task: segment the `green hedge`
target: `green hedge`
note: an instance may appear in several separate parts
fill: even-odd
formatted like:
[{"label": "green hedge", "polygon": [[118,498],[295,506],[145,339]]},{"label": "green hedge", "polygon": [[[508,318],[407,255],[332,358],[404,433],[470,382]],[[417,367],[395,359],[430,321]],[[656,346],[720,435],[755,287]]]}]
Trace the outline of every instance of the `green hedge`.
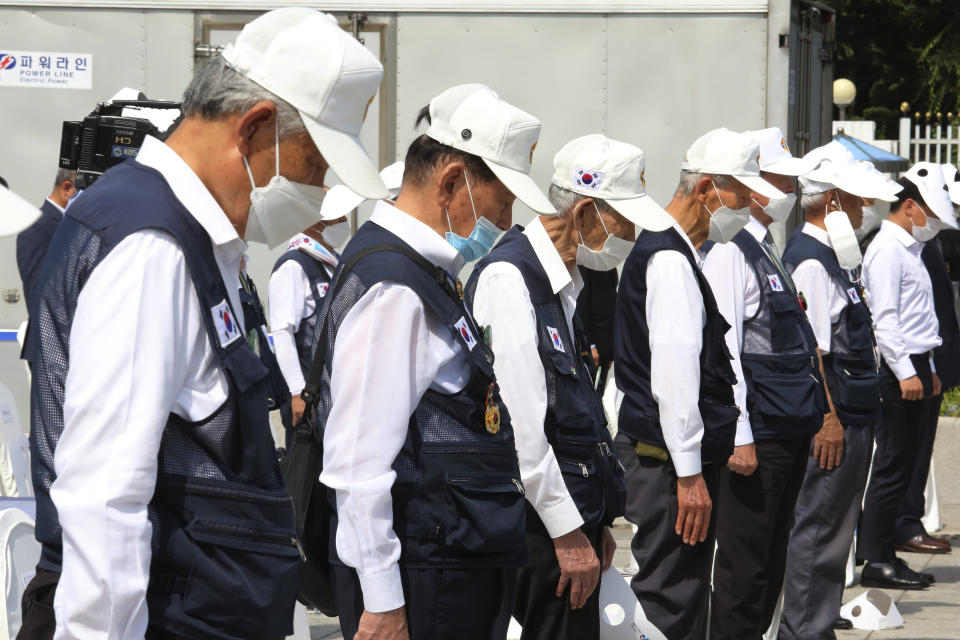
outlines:
[{"label": "green hedge", "polygon": [[942,416],[955,417],[960,417],[960,387],[956,387],[945,390],[943,394],[943,401],[941,405],[940,414]]}]

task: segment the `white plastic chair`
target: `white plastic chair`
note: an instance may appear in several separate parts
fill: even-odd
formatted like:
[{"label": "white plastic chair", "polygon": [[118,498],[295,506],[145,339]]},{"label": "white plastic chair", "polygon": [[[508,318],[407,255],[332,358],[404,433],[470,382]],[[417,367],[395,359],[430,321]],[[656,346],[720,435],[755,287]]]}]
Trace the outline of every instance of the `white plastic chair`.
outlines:
[{"label": "white plastic chair", "polygon": [[0,640],[8,640],[15,637],[21,625],[21,598],[26,586],[34,576],[36,565],[40,557],[41,548],[34,535],[34,520],[22,510],[14,508],[0,510],[0,549],[3,549],[1,577],[5,606],[0,609]]},{"label": "white plastic chair", "polygon": [[925,513],[921,520],[925,530],[929,533],[933,533],[943,528],[940,516],[938,493],[935,475],[934,462],[931,458],[929,472],[924,494],[925,504]]}]

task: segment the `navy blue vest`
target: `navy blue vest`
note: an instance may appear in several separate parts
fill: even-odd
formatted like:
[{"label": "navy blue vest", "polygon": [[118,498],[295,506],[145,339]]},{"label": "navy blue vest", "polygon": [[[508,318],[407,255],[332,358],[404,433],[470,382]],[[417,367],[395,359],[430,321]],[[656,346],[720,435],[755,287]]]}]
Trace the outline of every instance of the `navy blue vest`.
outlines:
[{"label": "navy blue vest", "polygon": [[[153,529],[151,575],[147,596],[150,624],[182,637],[215,637],[233,640],[280,639],[292,632],[292,616],[299,576],[299,557],[290,504],[279,471],[268,421],[264,388],[265,368],[241,336],[222,347],[212,311],[203,315],[210,344],[229,382],[228,400],[203,422],[191,423],[171,413],[161,439],[156,490],[147,512]],[[227,301],[229,312],[229,296],[216,264],[208,235],[176,198],[161,174],[135,161],[113,167],[73,204],[51,243],[44,285],[31,322],[34,326],[27,349],[33,368],[31,431],[32,470],[37,502],[36,538],[44,545],[40,567],[59,571],[62,529],[48,491],[55,478],[54,451],[63,429],[62,399],[69,362],[70,331],[79,294],[90,274],[118,243],[138,230],[155,229],[169,233],[182,249],[202,310],[211,310]]]},{"label": "navy blue vest", "polygon": [[566,485],[584,520],[584,527],[591,528],[604,524],[611,525],[614,519],[624,513],[625,491],[622,469],[612,450],[612,444],[600,398],[592,383],[595,371],[588,343],[584,339],[579,316],[574,316],[576,336],[571,335],[559,296],[553,292],[549,279],[522,228],[515,225],[491,252],[477,263],[465,289],[467,302],[471,309],[480,274],[491,264],[502,261],[514,265],[523,276],[536,315],[538,352],[545,371],[548,403],[544,423],[545,434],[554,451]]},{"label": "navy blue vest", "polygon": [[268,409],[273,410],[289,402],[290,398],[289,390],[280,368],[268,335],[268,324],[258,292],[256,285],[248,275],[241,273],[240,300],[244,316],[244,324],[247,330],[248,334],[256,337],[257,350],[261,361],[269,372],[266,382],[267,403]]},{"label": "navy blue vest", "polygon": [[[634,440],[666,449],[661,428],[658,405],[652,394],[650,382],[651,354],[649,344],[649,328],[646,321],[647,265],[655,253],[666,250],[678,251],[687,259],[698,283],[703,300],[706,319],[703,330],[703,344],[700,356],[700,394],[699,407],[704,426],[701,448],[701,461],[725,464],[733,451],[739,410],[735,404],[732,385],[736,382],[724,336],[730,327],[718,310],[712,291],[690,251],[689,245],[674,227],[661,232],[642,231],[624,265],[617,300],[614,339],[617,387],[625,394],[620,410],[618,430]],[[671,304],[668,299],[657,304]]]},{"label": "navy blue vest", "polygon": [[302,371],[305,377],[309,373],[313,359],[314,349],[315,327],[320,316],[330,278],[322,263],[298,249],[292,249],[282,254],[273,267],[273,273],[288,261],[293,261],[300,265],[307,277],[315,306],[313,317],[314,322],[308,326],[306,319],[302,320],[298,329],[294,336]]},{"label": "navy blue vest", "polygon": [[845,425],[874,424],[881,417],[880,396],[881,377],[878,372],[871,314],[864,301],[864,292],[859,280],[851,278],[851,273],[841,268],[833,249],[802,232],[802,226],[796,229],[790,238],[783,256],[784,265],[791,274],[802,262],[812,259],[821,263],[835,283],[841,287],[847,297],[847,304],[832,327],[831,352],[823,356],[827,384],[839,419]]},{"label": "navy blue vest", "polygon": [[938,241],[934,239],[924,245],[921,255],[931,279],[935,309],[939,324],[939,332],[943,344],[934,350],[934,364],[944,389],[951,388],[960,385],[960,329],[957,318],[955,304],[955,296],[952,281]]},{"label": "navy blue vest", "polygon": [[743,344],[740,357],[748,392],[747,400],[754,439],[783,439],[808,437],[820,430],[827,405],[816,350],[816,339],[790,275],[781,271],[754,236],[744,228],[731,240],[743,253],[748,264],[752,267],[759,285],[760,297],[757,313],[743,322]]},{"label": "navy blue vest", "polygon": [[[519,567],[526,563],[525,528],[525,502],[509,415],[501,399],[493,373],[493,355],[462,301],[439,284],[442,280],[451,292],[450,276],[438,268],[430,274],[411,259],[395,251],[379,251],[362,257],[345,275],[342,268],[357,255],[379,245],[395,245],[417,253],[394,234],[371,222],[365,223],[347,246],[334,276],[318,330],[318,349],[325,348],[325,366],[317,400],[316,419],[322,433],[331,409],[329,369],[334,357],[335,337],[345,316],[370,288],[380,282],[398,282],[415,291],[426,307],[448,327],[452,336],[461,343],[471,370],[467,385],[458,393],[446,394],[430,389],[423,395],[408,423],[406,440],[392,467],[398,474],[392,489],[394,528],[401,542],[401,565],[409,567]],[[335,545],[337,520],[335,513],[331,520],[331,562],[338,562]],[[397,372],[404,379],[409,372]]]},{"label": "navy blue vest", "polygon": [[41,266],[51,241],[63,217],[62,213],[49,201],[45,200],[41,207],[41,216],[36,222],[17,236],[16,243],[16,255],[18,268],[22,282],[25,303],[29,311],[41,288],[40,275],[42,271]]}]

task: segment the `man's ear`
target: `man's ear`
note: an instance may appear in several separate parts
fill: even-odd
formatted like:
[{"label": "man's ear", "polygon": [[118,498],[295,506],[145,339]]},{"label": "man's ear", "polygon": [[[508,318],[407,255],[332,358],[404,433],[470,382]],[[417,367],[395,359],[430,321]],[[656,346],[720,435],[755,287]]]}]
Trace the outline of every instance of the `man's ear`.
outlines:
[{"label": "man's ear", "polygon": [[577,202],[574,206],[570,213],[572,217],[573,228],[577,231],[582,233],[585,226],[587,217],[591,211],[594,204],[594,199],[587,197]]},{"label": "man's ear", "polygon": [[251,145],[255,135],[265,127],[275,130],[277,113],[276,105],[270,101],[260,101],[238,117],[234,127],[234,135],[238,149],[244,157],[248,156],[252,151]]},{"label": "man's ear", "polygon": [[700,203],[705,203],[713,191],[713,179],[704,175],[695,185],[693,195]]},{"label": "man's ear", "polygon": [[434,185],[437,190],[439,202],[440,208],[448,208],[454,197],[463,179],[465,169],[463,163],[459,161],[455,161],[447,164],[440,168],[436,173],[434,177]]}]

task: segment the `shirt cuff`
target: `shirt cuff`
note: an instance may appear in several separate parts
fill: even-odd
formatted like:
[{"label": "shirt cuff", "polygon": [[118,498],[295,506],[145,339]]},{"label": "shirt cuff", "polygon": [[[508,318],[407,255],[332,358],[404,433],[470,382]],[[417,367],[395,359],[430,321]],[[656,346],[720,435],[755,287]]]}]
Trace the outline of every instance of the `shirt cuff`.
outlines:
[{"label": "shirt cuff", "polygon": [[905,358],[896,363],[888,362],[887,364],[896,377],[898,381],[902,381],[917,375],[914,367],[909,357],[905,357]]},{"label": "shirt cuff", "polygon": [[670,451],[669,453],[678,477],[686,477],[699,474],[702,470],[700,450],[679,452]]},{"label": "shirt cuff", "polygon": [[364,609],[372,613],[382,613],[395,610],[405,605],[399,566],[395,565],[386,571],[364,575],[358,575],[363,597]]},{"label": "shirt cuff", "polygon": [[748,416],[744,416],[742,415],[737,424],[735,442],[735,446],[742,446],[754,443],[754,438]]},{"label": "shirt cuff", "polygon": [[550,507],[536,510],[539,516],[551,538],[557,538],[581,527],[584,521],[573,499],[569,497]]}]

